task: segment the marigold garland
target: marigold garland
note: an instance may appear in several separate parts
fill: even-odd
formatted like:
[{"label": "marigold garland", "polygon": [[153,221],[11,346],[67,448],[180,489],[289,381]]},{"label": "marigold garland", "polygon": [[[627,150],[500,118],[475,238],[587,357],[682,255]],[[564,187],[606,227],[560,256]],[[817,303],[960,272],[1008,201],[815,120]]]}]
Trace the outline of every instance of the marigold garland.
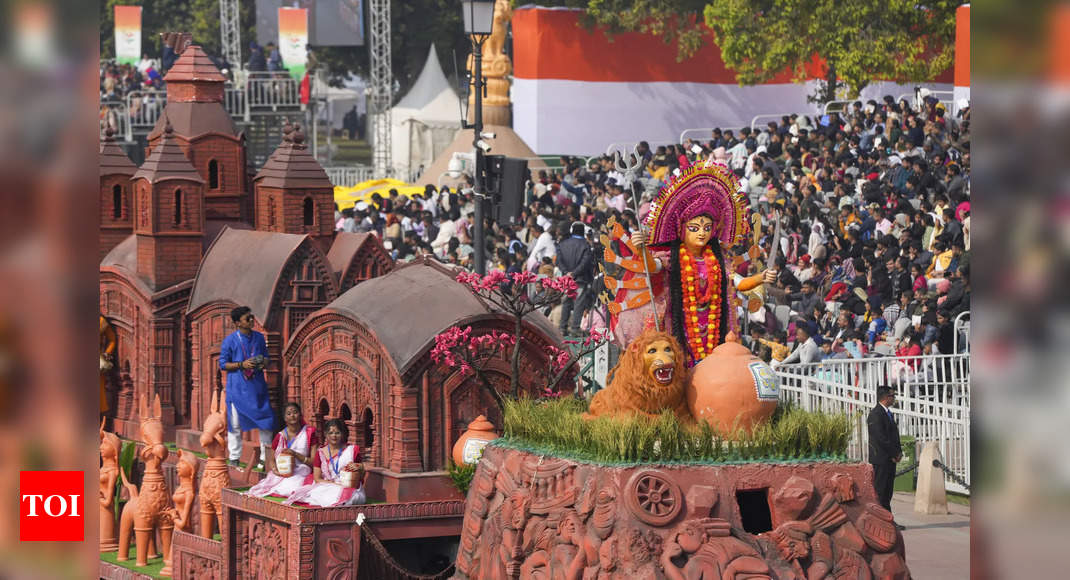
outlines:
[{"label": "marigold garland", "polygon": [[[707,271],[707,284],[700,294],[694,259],[684,246],[679,248],[683,298],[684,325],[689,347],[696,361],[703,359],[716,347],[720,338],[720,324],[721,302],[719,291],[722,273],[715,255],[710,247],[705,248],[703,256]],[[705,337],[702,336],[698,311],[703,305],[709,308]]]}]

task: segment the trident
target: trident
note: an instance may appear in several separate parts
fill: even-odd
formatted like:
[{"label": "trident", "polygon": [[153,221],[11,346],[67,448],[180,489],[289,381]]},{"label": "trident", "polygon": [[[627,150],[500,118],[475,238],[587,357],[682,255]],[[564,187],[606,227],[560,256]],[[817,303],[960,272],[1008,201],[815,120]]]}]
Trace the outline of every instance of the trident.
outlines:
[{"label": "trident", "polygon": [[[639,218],[639,205],[637,195],[633,185],[639,168],[642,164],[641,157],[638,151],[638,145],[634,145],[635,164],[630,164],[624,160],[624,155],[617,151],[613,151],[614,165],[618,172],[623,173],[632,193],[633,208],[641,232],[645,229]],[[645,247],[640,250],[640,260],[642,264],[651,300],[656,330],[661,332],[660,322],[652,284],[644,253],[646,249]]]}]

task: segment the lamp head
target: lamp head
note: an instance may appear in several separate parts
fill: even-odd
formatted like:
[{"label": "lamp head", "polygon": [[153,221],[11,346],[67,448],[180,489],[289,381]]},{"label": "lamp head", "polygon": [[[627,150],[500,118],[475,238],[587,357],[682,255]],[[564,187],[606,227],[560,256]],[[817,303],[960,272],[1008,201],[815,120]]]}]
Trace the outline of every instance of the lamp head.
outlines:
[{"label": "lamp head", "polygon": [[495,0],[462,0],[462,16],[465,34],[471,36],[488,36],[492,33]]}]

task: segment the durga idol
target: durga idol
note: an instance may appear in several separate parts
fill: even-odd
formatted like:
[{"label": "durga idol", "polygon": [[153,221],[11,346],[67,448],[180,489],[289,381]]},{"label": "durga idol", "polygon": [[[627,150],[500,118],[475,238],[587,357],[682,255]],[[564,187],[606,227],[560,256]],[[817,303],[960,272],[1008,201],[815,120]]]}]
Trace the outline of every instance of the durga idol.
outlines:
[{"label": "durga idol", "polygon": [[718,164],[694,165],[663,188],[653,202],[644,222],[645,228],[625,239],[621,238],[620,255],[608,248],[606,261],[615,263],[626,271],[620,280],[607,279],[607,287],[615,291],[611,325],[618,341],[624,346],[646,328],[657,326],[673,335],[687,352],[689,366],[694,366],[721,344],[736,325],[734,290],[746,292],[759,286],[771,271],[745,278],[733,276],[726,266],[725,249],[731,249],[745,241],[749,230],[748,201],[740,191],[740,180],[728,167]]}]

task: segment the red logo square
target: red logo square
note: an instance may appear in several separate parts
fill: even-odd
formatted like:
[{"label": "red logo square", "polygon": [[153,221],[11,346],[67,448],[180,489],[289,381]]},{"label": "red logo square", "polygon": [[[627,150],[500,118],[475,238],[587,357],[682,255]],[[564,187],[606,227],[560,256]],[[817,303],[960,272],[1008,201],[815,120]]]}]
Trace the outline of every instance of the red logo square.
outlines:
[{"label": "red logo square", "polygon": [[20,541],[83,541],[85,520],[84,471],[21,471],[19,492],[20,504]]}]

